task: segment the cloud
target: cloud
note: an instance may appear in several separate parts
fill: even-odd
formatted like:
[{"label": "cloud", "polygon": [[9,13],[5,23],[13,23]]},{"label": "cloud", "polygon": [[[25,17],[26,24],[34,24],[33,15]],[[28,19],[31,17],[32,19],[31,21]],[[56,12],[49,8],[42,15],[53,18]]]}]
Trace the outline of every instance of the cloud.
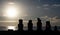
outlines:
[{"label": "cloud", "polygon": [[53,5],[48,4],[44,4],[42,5],[45,10],[50,9],[52,6],[52,8],[59,7],[60,7],[60,4],[51,4]]},{"label": "cloud", "polygon": [[45,7],[49,6],[49,4],[43,4],[45,5],[41,5]]},{"label": "cloud", "polygon": [[44,17],[40,17],[44,20],[46,21],[44,22],[49,21],[50,21],[52,25],[60,25],[60,18],[58,18],[58,16],[53,17],[43,16]]},{"label": "cloud", "polygon": [[54,23],[58,22],[60,20],[56,18],[58,17],[56,16],[48,19],[50,20],[50,21]]},{"label": "cloud", "polygon": [[51,4],[53,5],[48,4],[44,4],[41,6],[45,7],[50,6],[56,7],[60,6],[60,4]]},{"label": "cloud", "polygon": [[60,4],[53,4],[52,6],[58,7],[59,5],[60,7]]},{"label": "cloud", "polygon": [[50,8],[45,8],[43,9],[48,10]]},{"label": "cloud", "polygon": [[43,4],[42,7],[43,5],[43,9],[47,10],[50,9],[50,5],[48,4]]},{"label": "cloud", "polygon": [[0,21],[1,22],[19,22],[17,21]]},{"label": "cloud", "polygon": [[35,7],[38,8],[42,8],[39,6]]}]

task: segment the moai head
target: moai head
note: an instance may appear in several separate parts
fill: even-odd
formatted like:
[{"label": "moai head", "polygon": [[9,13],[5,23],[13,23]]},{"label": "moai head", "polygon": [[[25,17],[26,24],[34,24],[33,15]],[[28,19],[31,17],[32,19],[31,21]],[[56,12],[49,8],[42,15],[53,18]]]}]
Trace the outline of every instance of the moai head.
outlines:
[{"label": "moai head", "polygon": [[56,27],[55,25],[54,30],[57,30],[57,26]]},{"label": "moai head", "polygon": [[39,21],[41,21],[41,19],[39,18],[36,19]]},{"label": "moai head", "polygon": [[19,23],[22,23],[24,21],[21,19],[19,19]]},{"label": "moai head", "polygon": [[29,23],[32,23],[32,20],[29,20]]},{"label": "moai head", "polygon": [[50,25],[50,21],[46,21],[46,24],[49,25]]}]

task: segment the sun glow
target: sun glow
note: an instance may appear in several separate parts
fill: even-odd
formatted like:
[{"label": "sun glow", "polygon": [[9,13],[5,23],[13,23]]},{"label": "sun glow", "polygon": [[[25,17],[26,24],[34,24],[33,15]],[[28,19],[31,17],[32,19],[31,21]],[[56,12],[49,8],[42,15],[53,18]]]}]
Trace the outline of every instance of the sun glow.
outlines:
[{"label": "sun glow", "polygon": [[8,6],[7,11],[6,13],[8,17],[15,17],[17,12],[15,7],[9,7]]},{"label": "sun glow", "polygon": [[18,10],[16,6],[15,7],[14,3],[9,3],[9,5],[7,5],[5,10],[6,12],[6,16],[12,18],[13,17],[17,17]]}]

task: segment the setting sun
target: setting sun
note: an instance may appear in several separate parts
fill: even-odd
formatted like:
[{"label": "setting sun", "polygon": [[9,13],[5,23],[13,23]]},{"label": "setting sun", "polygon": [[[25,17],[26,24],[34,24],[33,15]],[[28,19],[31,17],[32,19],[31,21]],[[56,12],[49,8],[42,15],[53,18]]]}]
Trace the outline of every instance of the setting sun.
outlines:
[{"label": "setting sun", "polygon": [[6,12],[8,17],[15,17],[17,12],[16,8],[14,7],[9,7],[7,8],[7,12]]},{"label": "setting sun", "polygon": [[18,10],[14,3],[10,2],[10,4],[9,2],[5,10],[6,12],[5,13],[7,17],[12,18],[17,16]]}]

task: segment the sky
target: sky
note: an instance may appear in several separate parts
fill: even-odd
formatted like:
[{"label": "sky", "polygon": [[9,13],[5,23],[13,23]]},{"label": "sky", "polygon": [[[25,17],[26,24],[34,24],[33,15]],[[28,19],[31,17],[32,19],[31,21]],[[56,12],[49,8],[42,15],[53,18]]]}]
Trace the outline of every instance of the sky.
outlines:
[{"label": "sky", "polygon": [[[48,20],[50,20],[52,25],[60,25],[60,0],[0,0],[0,22],[9,21],[15,21],[15,20],[23,18],[24,20],[29,20],[30,19],[34,20],[38,17],[42,19],[43,23],[43,25],[45,25],[44,22]],[[12,3],[13,4],[17,7],[15,8],[19,8],[18,9],[17,13],[18,11],[18,15],[15,15],[18,17],[14,18],[9,18],[4,14],[7,13],[3,10],[5,10],[5,6],[6,8],[11,1]],[[2,25],[4,25],[3,23]],[[26,19],[24,19],[24,18],[25,18]],[[15,24],[16,26],[16,23]]]}]

